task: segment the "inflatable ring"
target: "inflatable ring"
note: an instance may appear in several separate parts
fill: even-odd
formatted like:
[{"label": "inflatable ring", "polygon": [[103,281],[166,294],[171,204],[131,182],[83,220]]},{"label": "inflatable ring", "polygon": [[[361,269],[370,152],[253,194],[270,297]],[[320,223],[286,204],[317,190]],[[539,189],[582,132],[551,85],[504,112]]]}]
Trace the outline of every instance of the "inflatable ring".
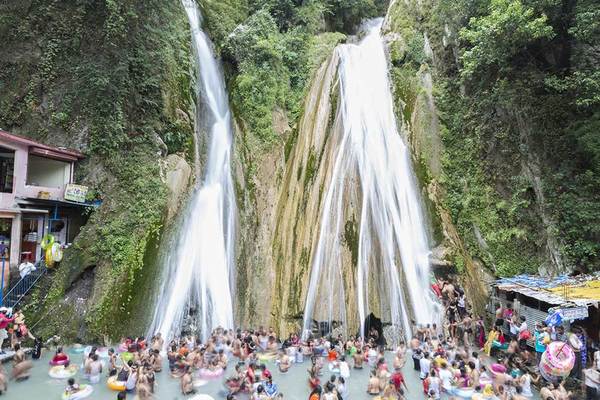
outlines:
[{"label": "inflatable ring", "polygon": [[572,348],[572,349],[576,351],[580,350],[583,344],[582,343],[578,336],[575,334],[571,333],[568,337],[568,343]]},{"label": "inflatable ring", "polygon": [[118,381],[116,376],[115,376],[108,378],[107,383],[108,388],[114,391],[126,391],[126,382],[124,381]]},{"label": "inflatable ring", "polygon": [[224,369],[221,368],[216,370],[211,370],[204,368],[203,368],[198,371],[198,376],[201,378],[209,380],[211,379],[215,379],[221,377],[224,373]]},{"label": "inflatable ring", "polygon": [[66,392],[63,393],[62,398],[64,400],[76,400],[83,399],[89,397],[92,393],[94,388],[90,385],[80,385],[80,390],[77,392],[70,394]]},{"label": "inflatable ring", "polygon": [[485,388],[487,384],[491,385],[493,383],[492,379],[486,376],[487,377],[484,377],[480,378],[479,383],[479,385],[481,389]]},{"label": "inflatable ring", "polygon": [[54,265],[54,260],[52,254],[52,249],[51,247],[47,247],[45,251],[45,262],[47,267],[53,267]]},{"label": "inflatable ring", "polygon": [[126,363],[131,360],[133,360],[134,356],[133,353],[127,352],[123,352],[125,353],[121,353],[121,355],[120,355],[123,361],[127,362]]},{"label": "inflatable ring", "polygon": [[80,354],[84,352],[85,350],[85,349],[81,344],[77,344],[73,346],[74,347],[70,349],[70,352],[76,354]]},{"label": "inflatable ring", "polygon": [[70,365],[69,367],[59,366],[55,366],[51,367],[48,373],[51,378],[56,379],[67,379],[72,377],[76,375],[78,368],[76,365]]},{"label": "inflatable ring", "polygon": [[474,390],[470,388],[456,388],[450,392],[452,393],[452,394],[459,397],[459,398],[466,399],[471,399],[474,393]]},{"label": "inflatable ring", "polygon": [[68,356],[65,356],[65,358],[57,359],[56,360],[56,355],[54,358],[49,361],[49,365],[54,366],[64,366],[64,365],[69,363],[70,360]]},{"label": "inflatable ring", "polygon": [[59,262],[61,261],[63,257],[63,253],[61,245],[58,242],[54,242],[51,247],[51,251],[54,262]]},{"label": "inflatable ring", "polygon": [[574,366],[576,357],[575,353],[569,345],[563,342],[554,341],[550,343],[542,355],[539,366],[540,372],[544,374],[546,379],[549,379],[545,376],[560,377],[568,376]]},{"label": "inflatable ring", "polygon": [[278,388],[276,384],[272,384],[271,386],[265,385],[264,384],[264,389],[267,394],[268,394],[270,398],[274,398],[277,394],[278,392]]},{"label": "inflatable ring", "polygon": [[262,362],[266,362],[273,361],[277,356],[276,354],[272,353],[261,353],[257,355],[257,359]]},{"label": "inflatable ring", "polygon": [[55,241],[54,236],[50,234],[47,234],[42,238],[41,243],[41,248],[44,250],[48,249],[46,248],[51,248]]},{"label": "inflatable ring", "polygon": [[493,373],[499,373],[501,374],[506,372],[506,368],[504,365],[497,363],[495,363],[491,365],[491,368],[490,368]]}]

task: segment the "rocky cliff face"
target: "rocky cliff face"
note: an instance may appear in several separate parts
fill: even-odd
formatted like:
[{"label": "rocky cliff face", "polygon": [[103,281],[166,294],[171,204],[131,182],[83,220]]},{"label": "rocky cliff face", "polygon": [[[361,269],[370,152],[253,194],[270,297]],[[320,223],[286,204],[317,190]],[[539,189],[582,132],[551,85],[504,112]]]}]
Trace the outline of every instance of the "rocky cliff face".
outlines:
[{"label": "rocky cliff face", "polygon": [[[564,2],[565,6],[532,0],[525,5],[519,1],[473,3],[450,0],[394,1],[390,4],[384,25],[397,115],[408,137],[431,224],[432,265],[458,272],[478,310],[485,302],[485,281],[491,274],[502,275],[538,271],[549,274],[575,269],[598,270],[599,238],[597,126],[597,51],[591,44],[598,40],[598,30],[589,18],[598,10],[594,1]],[[79,148],[89,156],[78,172],[78,181],[90,186],[104,204],[92,215],[58,270],[33,295],[27,311],[42,333],[89,340],[114,339],[123,333],[143,333],[148,310],[142,294],[152,289],[159,266],[158,245],[167,235],[186,200],[193,149],[192,74],[188,25],[180,3],[151,0],[139,5],[115,1],[71,3],[52,1],[9,2],[0,8],[0,127],[56,145]],[[346,36],[329,30],[353,30],[358,20],[378,13],[373,1],[358,1],[357,6],[324,12],[327,1],[295,5],[271,2],[202,2],[206,26],[222,56],[236,122],[234,167],[239,214],[236,296],[236,317],[241,326],[275,325],[283,334],[300,326],[320,216],[320,204],[330,170],[336,138],[333,126],[337,110],[337,60],[332,48]],[[354,298],[354,272],[358,235],[354,205],[361,199],[351,199],[345,207],[343,264],[347,298]],[[517,44],[484,35],[506,30],[503,3],[526,8],[509,19],[527,28],[529,18],[541,26],[538,32],[519,32]],[[468,58],[477,50],[487,65]],[[495,28],[481,31],[477,23]]]}]

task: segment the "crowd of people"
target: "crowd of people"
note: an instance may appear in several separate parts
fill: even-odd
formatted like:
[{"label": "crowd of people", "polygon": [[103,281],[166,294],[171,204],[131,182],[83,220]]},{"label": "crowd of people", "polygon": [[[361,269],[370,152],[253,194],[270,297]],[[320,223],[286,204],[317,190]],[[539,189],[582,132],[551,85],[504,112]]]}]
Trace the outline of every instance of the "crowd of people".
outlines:
[{"label": "crowd of people", "polygon": [[[84,350],[83,373],[86,381],[93,385],[107,379],[109,387],[117,391],[117,399],[125,399],[128,393],[134,393],[139,400],[155,399],[157,373],[169,374],[171,379],[178,379],[181,395],[193,395],[211,380],[223,381],[227,400],[248,397],[252,400],[279,400],[285,397],[278,385],[278,379],[293,369],[303,368],[307,369],[306,390],[309,400],[345,400],[370,397],[380,400],[431,399],[474,399],[524,400],[534,396],[533,386],[538,384],[541,400],[597,399],[600,382],[600,352],[596,351],[589,357],[585,331],[580,327],[574,327],[567,333],[562,325],[550,326],[540,322],[531,331],[527,319],[509,305],[496,304],[495,319],[488,328],[482,316],[473,315],[462,287],[449,280],[438,280],[431,286],[443,309],[443,317],[423,326],[413,322],[411,339],[391,346],[383,340],[384,330],[371,327],[364,339],[358,336],[345,337],[338,333],[321,336],[291,334],[285,339],[280,339],[273,328],[252,330],[239,330],[216,329],[204,343],[191,334],[168,342],[158,333],[153,338],[123,338],[117,349],[91,348]],[[538,368],[547,344],[561,340],[574,349],[578,359],[570,375],[582,380],[582,392],[566,386],[564,380],[541,378]],[[14,352],[11,378],[16,380],[27,379],[32,365],[21,348],[21,339],[35,340],[34,358],[40,358],[42,344],[28,332],[22,312],[16,310],[13,316],[0,311],[0,330],[5,328]],[[65,393],[70,396],[91,389],[68,374],[77,370],[61,347],[57,346],[52,360],[59,376],[69,377]],[[0,393],[5,391],[10,377],[0,368]],[[355,387],[363,385],[365,395],[358,397],[349,390],[350,381]]]}]

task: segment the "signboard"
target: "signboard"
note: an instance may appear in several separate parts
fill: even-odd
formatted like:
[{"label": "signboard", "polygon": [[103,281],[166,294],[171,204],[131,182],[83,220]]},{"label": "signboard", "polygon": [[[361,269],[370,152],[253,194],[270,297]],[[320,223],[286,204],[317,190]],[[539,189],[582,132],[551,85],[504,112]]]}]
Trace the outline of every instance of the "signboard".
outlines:
[{"label": "signboard", "polygon": [[588,311],[588,307],[584,306],[583,306],[578,307],[566,308],[561,308],[562,315],[564,320],[571,320],[584,319],[588,317],[589,316]]},{"label": "signboard", "polygon": [[67,184],[65,189],[64,198],[66,200],[81,203],[85,203],[88,190],[87,186],[72,184]]}]

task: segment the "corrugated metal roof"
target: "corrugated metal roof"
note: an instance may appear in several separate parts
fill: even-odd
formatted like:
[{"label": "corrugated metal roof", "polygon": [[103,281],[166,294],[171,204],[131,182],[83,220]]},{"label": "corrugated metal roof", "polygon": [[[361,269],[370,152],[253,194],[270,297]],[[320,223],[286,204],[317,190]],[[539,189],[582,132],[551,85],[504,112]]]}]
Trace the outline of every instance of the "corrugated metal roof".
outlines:
[{"label": "corrugated metal roof", "polygon": [[581,306],[597,305],[600,301],[600,274],[597,273],[592,275],[581,275],[573,277],[566,275],[562,275],[554,277],[545,277],[529,275],[520,275],[508,278],[502,278],[497,280],[494,285],[501,290],[517,292],[529,297],[537,299],[553,305],[560,305],[569,303]]}]

